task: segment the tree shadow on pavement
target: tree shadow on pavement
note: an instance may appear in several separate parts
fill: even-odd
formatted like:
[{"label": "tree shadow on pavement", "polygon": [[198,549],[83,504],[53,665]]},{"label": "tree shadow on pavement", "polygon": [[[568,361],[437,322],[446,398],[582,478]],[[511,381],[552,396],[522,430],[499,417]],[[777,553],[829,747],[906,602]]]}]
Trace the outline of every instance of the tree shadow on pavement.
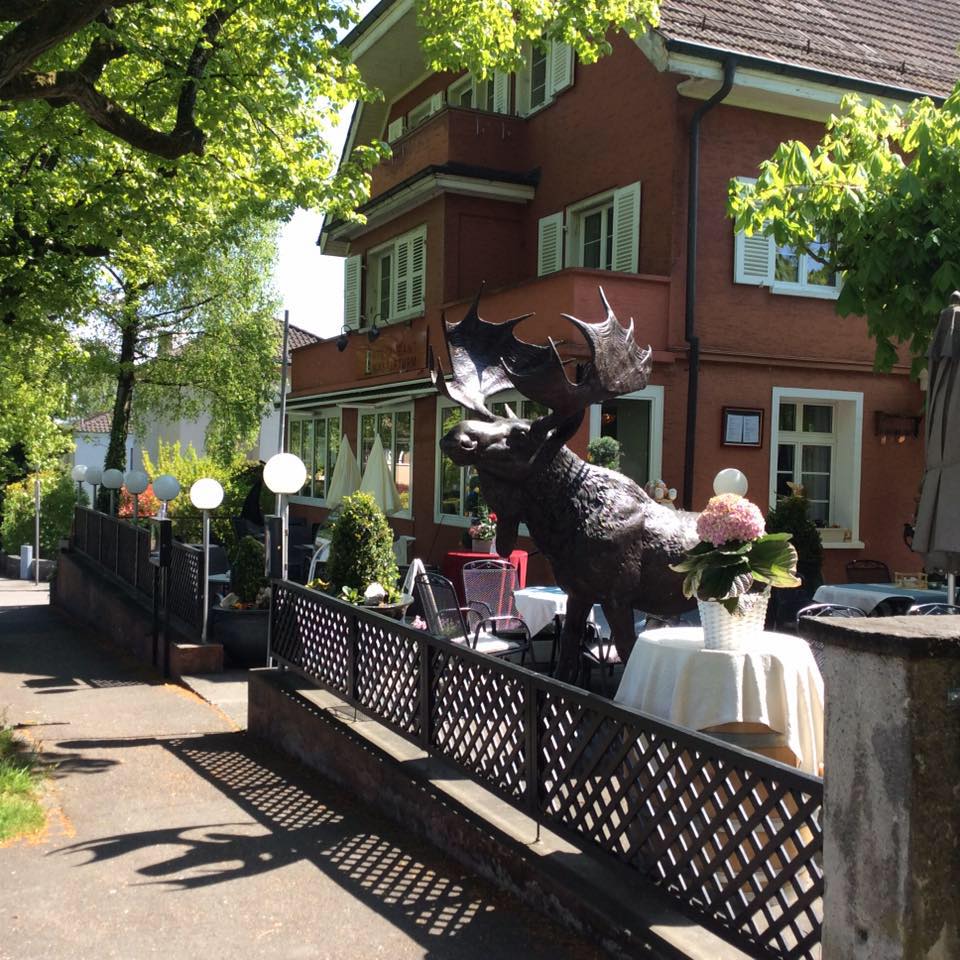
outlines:
[{"label": "tree shadow on pavement", "polygon": [[89,854],[85,863],[101,862],[158,846],[167,856],[137,870],[146,883],[158,883],[184,891],[257,875],[305,860],[416,941],[432,949],[426,956],[467,958],[513,957],[585,960],[603,956],[601,951],[471,875],[436,849],[374,813],[350,795],[305,768],[266,749],[244,733],[218,733],[187,738],[66,741],[57,747],[74,750],[160,745],[240,807],[254,823],[217,823],[112,835],[63,847],[56,854]]}]

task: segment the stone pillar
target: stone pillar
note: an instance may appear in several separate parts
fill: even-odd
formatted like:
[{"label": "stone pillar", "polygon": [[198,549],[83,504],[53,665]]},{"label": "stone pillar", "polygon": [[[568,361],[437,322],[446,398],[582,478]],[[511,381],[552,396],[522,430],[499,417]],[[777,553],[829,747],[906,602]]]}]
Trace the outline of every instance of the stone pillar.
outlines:
[{"label": "stone pillar", "polygon": [[915,616],[806,620],[802,635],[824,642],[826,702],[823,859],[825,879],[823,938],[823,960],[953,960],[960,957],[960,616]]}]

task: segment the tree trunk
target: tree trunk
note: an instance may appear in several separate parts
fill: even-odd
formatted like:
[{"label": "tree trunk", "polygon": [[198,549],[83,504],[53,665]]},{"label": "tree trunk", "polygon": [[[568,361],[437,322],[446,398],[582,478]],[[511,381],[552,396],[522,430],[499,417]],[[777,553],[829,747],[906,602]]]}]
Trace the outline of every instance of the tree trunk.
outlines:
[{"label": "tree trunk", "polygon": [[[111,427],[110,438],[104,464],[104,469],[113,468],[126,471],[126,443],[128,438],[135,374],[134,359],[138,333],[137,323],[133,322],[123,328],[118,362],[117,385]],[[109,492],[101,490],[101,509],[109,508]]]}]

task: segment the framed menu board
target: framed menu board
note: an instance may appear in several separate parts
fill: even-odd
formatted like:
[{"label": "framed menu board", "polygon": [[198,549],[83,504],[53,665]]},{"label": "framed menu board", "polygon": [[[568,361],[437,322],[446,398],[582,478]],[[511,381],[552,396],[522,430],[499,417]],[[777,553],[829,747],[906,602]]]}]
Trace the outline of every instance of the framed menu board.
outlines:
[{"label": "framed menu board", "polygon": [[762,432],[763,410],[751,408],[724,407],[722,413],[722,430],[721,439],[723,445],[755,447],[762,447]]}]

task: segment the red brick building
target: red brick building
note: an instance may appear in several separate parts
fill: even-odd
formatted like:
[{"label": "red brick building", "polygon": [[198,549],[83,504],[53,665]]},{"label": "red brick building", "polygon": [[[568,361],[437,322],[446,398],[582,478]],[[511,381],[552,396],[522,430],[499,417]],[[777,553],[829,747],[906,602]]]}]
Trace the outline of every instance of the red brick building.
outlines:
[{"label": "red brick building", "polygon": [[[824,577],[843,580],[843,563],[860,556],[884,560],[894,569],[914,569],[919,562],[902,543],[902,525],[912,518],[921,473],[922,441],[913,435],[881,434],[885,414],[918,418],[924,397],[903,363],[884,375],[872,372],[873,348],[862,318],[839,318],[834,303],[841,283],[811,260],[762,238],[736,237],[724,208],[730,178],[752,176],[783,139],[820,140],[825,120],[849,90],[906,102],[919,94],[944,96],[956,76],[960,13],[942,3],[889,3],[878,13],[844,0],[798,24],[787,1],[665,2],[662,26],[637,42],[615,36],[612,55],[585,67],[561,43],[530,53],[522,73],[477,83],[469,75],[425,74],[411,2],[384,0],[345,40],[365,78],[385,90],[385,101],[357,109],[345,150],[378,137],[390,141],[394,157],[376,169],[365,224],[327,223],[320,240],[325,252],[345,256],[345,319],[350,334],[296,350],[292,370],[289,447],[307,460],[312,475],[295,508],[317,521],[324,516],[324,487],[342,434],[363,462],[379,430],[404,498],[405,509],[391,521],[397,533],[416,537],[415,554],[435,562],[458,544],[470,518],[470,478],[440,457],[436,442],[458,414],[430,388],[427,347],[442,349],[441,317],[456,321],[483,282],[481,315],[492,322],[536,311],[517,331],[529,341],[571,336],[560,312],[600,320],[599,284],[622,321],[635,318],[637,340],[653,346],[654,370],[647,390],[592,410],[570,446],[582,454],[590,437],[610,433],[623,444],[623,470],[640,482],[661,478],[695,509],[705,504],[719,468],[737,466],[749,477],[751,499],[766,507],[789,480],[804,482],[816,515],[826,525]],[[531,578],[547,574],[531,563]]]}]

